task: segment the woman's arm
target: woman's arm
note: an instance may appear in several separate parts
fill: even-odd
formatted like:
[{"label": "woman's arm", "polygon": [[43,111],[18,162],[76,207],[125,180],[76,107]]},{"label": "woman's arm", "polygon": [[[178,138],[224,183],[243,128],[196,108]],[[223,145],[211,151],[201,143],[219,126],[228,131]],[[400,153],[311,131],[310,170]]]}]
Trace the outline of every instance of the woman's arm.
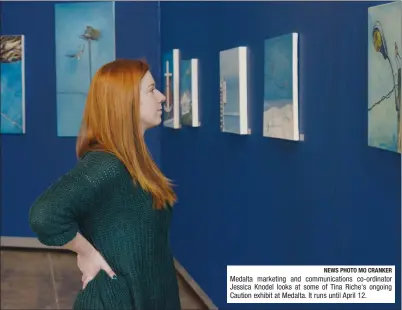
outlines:
[{"label": "woman's arm", "polygon": [[36,234],[40,242],[46,245],[55,246],[59,246],[77,253],[77,260],[78,266],[82,273],[83,289],[96,275],[101,268],[111,277],[115,277],[115,273],[101,255],[88,240],[83,237],[79,231],[79,223],[96,205],[98,199],[102,199],[101,194],[107,191],[107,187],[113,187],[113,183],[119,175],[119,163],[117,159],[109,154],[98,152],[94,152],[78,162],[76,166],[69,172],[61,177],[46,190],[34,203],[30,210],[29,218],[29,222],[32,229]]},{"label": "woman's arm", "polygon": [[94,250],[96,250],[90,242],[86,239],[78,232],[76,236],[70,241],[62,247],[64,248],[74,252],[82,256],[89,257]]},{"label": "woman's arm", "polygon": [[69,172],[61,177],[54,183],[41,195],[36,200],[30,209],[29,218],[30,226],[37,236],[40,242],[49,246],[63,246],[77,252],[86,252],[91,250],[91,245],[79,232],[79,223],[91,210],[98,199],[111,183],[116,176],[117,171],[116,162],[111,155],[103,154],[96,152],[98,154],[91,154],[79,161],[75,167]]}]

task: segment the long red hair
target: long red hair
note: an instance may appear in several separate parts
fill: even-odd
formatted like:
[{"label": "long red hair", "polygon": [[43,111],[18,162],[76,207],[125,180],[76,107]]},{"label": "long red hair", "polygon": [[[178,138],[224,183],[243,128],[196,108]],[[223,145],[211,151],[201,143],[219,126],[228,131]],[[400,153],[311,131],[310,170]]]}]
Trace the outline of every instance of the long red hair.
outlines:
[{"label": "long red hair", "polygon": [[153,196],[154,205],[155,209],[163,209],[168,203],[171,207],[176,201],[176,196],[172,188],[171,181],[164,176],[153,160],[145,143],[140,123],[140,81],[150,68],[145,61],[138,60],[118,59],[103,66],[96,72],[90,86],[81,126],[76,145],[76,153],[79,158],[89,151],[99,149],[113,154],[120,159],[128,170],[134,182],[139,184],[142,188]]}]

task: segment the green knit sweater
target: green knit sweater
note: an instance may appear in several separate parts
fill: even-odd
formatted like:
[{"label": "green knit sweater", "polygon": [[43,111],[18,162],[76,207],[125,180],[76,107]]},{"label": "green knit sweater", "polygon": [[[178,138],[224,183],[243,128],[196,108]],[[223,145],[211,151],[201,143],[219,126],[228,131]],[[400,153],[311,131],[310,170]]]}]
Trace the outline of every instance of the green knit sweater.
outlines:
[{"label": "green knit sweater", "polygon": [[180,309],[180,303],[177,280],[169,240],[169,230],[172,209],[157,210],[152,208],[152,197],[132,182],[129,172],[118,158],[106,152],[93,151],[86,154],[73,169],[61,177],[44,192],[34,203],[30,211],[30,226],[43,244],[53,246],[62,246],[74,238],[78,231],[100,252],[116,274],[118,279],[113,280],[102,269],[84,290],[79,292],[74,303],[74,309],[98,309],[175,310]]}]

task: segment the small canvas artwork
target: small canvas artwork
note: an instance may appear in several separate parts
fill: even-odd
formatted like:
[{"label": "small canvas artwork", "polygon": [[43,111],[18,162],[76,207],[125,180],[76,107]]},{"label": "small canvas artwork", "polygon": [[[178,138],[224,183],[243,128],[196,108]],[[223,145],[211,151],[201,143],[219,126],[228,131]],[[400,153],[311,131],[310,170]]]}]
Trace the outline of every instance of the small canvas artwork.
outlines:
[{"label": "small canvas artwork", "polygon": [[162,58],[163,84],[163,92],[166,98],[166,100],[163,105],[163,126],[171,128],[178,129],[181,127],[180,118],[180,52],[177,48],[164,54]]},{"label": "small canvas artwork", "polygon": [[199,121],[198,100],[198,59],[193,59],[189,60],[181,60],[180,65],[180,101],[181,121],[181,125],[195,127],[199,127],[200,125]]},{"label": "small canvas artwork", "polygon": [[394,152],[401,153],[402,147],[402,123],[400,118],[401,100],[402,30],[402,1],[379,5],[368,9],[368,146],[374,147]]},{"label": "small canvas artwork", "polygon": [[24,35],[0,35],[0,52],[1,92],[1,100],[0,104],[1,108],[1,117],[0,121],[2,134],[25,134],[25,73],[24,50]]},{"label": "small canvas artwork", "polygon": [[219,58],[220,62],[220,108],[221,130],[223,132],[245,135],[250,133],[248,125],[248,51],[247,47],[238,47],[221,51],[220,52]]},{"label": "small canvas artwork", "polygon": [[57,102],[57,126],[58,136],[71,137],[77,136],[81,123],[87,95],[91,81],[95,73],[102,65],[115,60],[115,25],[114,2],[75,2],[55,4],[55,28],[56,62]]},{"label": "small canvas artwork", "polygon": [[264,99],[263,122],[263,136],[267,137],[298,141],[299,140],[298,85],[298,33],[291,33],[272,38],[266,39],[264,43]]}]

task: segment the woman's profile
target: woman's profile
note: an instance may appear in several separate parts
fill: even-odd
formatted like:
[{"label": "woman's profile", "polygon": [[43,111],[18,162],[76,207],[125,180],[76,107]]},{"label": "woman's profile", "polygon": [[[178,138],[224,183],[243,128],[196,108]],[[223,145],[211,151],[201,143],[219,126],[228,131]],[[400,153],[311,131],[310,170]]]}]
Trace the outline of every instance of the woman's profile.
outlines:
[{"label": "woman's profile", "polygon": [[78,294],[74,303],[74,309],[109,309],[174,310],[181,309],[177,281],[169,240],[169,231],[173,205],[177,199],[171,184],[152,160],[144,140],[144,131],[161,124],[162,102],[166,99],[155,87],[155,83],[147,65],[144,61],[120,59],[104,65],[96,73],[90,86],[76,148],[78,162],[70,171],[60,177],[36,199],[30,210],[29,218],[31,227],[43,244],[67,248],[77,253],[77,263],[82,275],[82,289]]}]

